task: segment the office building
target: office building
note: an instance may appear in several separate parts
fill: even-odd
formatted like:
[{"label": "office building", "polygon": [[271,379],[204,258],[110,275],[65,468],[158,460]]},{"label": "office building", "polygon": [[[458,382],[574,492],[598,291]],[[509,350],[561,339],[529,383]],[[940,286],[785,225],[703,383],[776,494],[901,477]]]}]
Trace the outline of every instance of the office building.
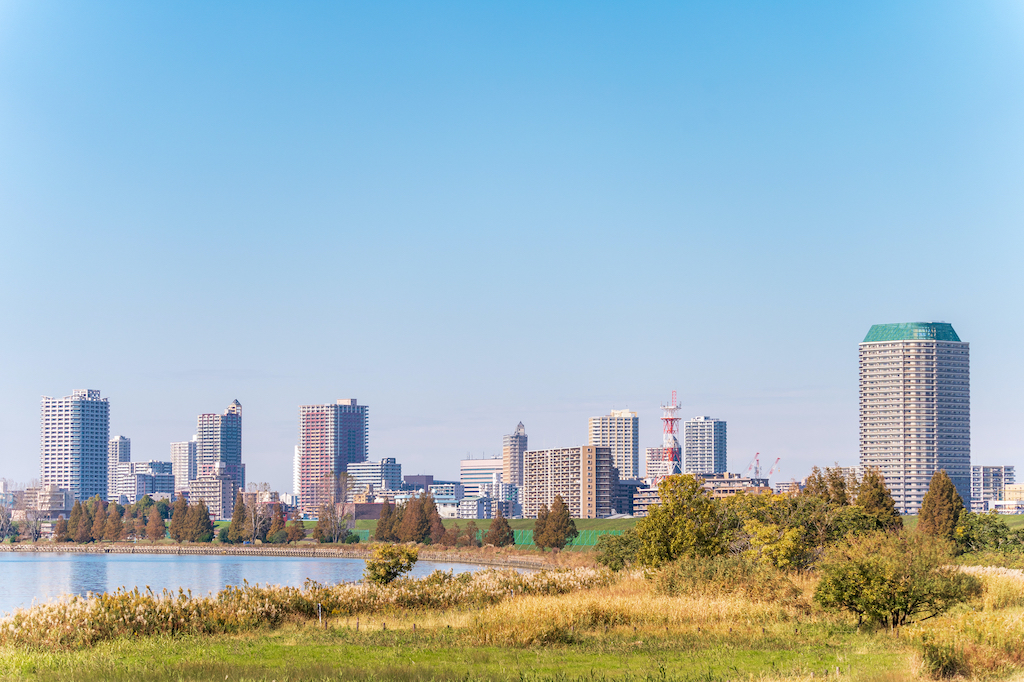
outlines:
[{"label": "office building", "polygon": [[640,474],[639,420],[636,412],[625,410],[612,410],[609,415],[589,418],[589,445],[611,448],[613,459],[613,465],[618,469],[620,477],[624,479],[636,479]]},{"label": "office building", "polygon": [[574,518],[604,518],[611,514],[613,467],[611,447],[587,446],[528,451],[524,455],[523,517],[535,518],[541,506],[546,504],[550,508],[556,496],[561,496]]},{"label": "office building", "polygon": [[70,491],[74,499],[83,501],[97,495],[105,499],[107,495],[108,476],[109,404],[107,398],[101,398],[99,389],[73,390],[72,395],[62,398],[43,397],[41,406],[40,485],[52,484],[58,488]]},{"label": "office building", "polygon": [[198,466],[197,461],[198,444],[197,437],[193,436],[191,440],[170,444],[170,455],[172,470],[175,480],[174,491],[183,491],[188,490],[189,482],[198,478]]},{"label": "office building", "polygon": [[705,416],[698,416],[684,422],[683,437],[683,474],[721,474],[727,471],[727,446],[726,421]]},{"label": "office building", "polygon": [[108,454],[107,475],[108,479],[106,500],[111,501],[116,501],[115,492],[117,485],[116,476],[118,471],[117,465],[131,461],[130,450],[130,439],[123,436],[118,436],[108,441]]},{"label": "office building", "polygon": [[222,470],[235,481],[236,488],[245,490],[245,466],[242,462],[242,407],[238,400],[234,400],[223,414],[210,413],[199,415],[197,424],[196,445],[197,472],[199,477],[215,475],[215,470]]},{"label": "office building", "polygon": [[504,436],[502,454],[503,468],[502,473],[504,482],[517,486],[522,484],[523,476],[523,453],[527,450],[528,439],[524,425],[520,422],[513,433]]},{"label": "office building", "polygon": [[299,493],[301,513],[310,515],[315,514],[320,504],[342,502],[339,498],[338,474],[348,471],[349,464],[368,460],[368,406],[358,404],[356,399],[340,399],[335,404],[304,405],[299,408]]},{"label": "office building", "polygon": [[350,489],[359,492],[369,489],[375,491],[386,490],[399,491],[402,486],[401,464],[397,462],[395,458],[383,458],[377,462],[353,462],[348,464],[348,472],[350,479]]},{"label": "office building", "polygon": [[492,482],[494,474],[504,475],[504,463],[503,458],[491,458],[489,459],[465,459],[460,461],[460,481],[467,497],[474,497],[482,494],[482,486]]},{"label": "office building", "polygon": [[216,462],[211,473],[207,474],[200,473],[200,477],[190,482],[188,499],[191,504],[196,504],[200,501],[205,502],[212,519],[223,520],[230,519],[233,513],[235,500],[239,491],[236,480],[227,473],[227,465],[222,462]]},{"label": "office building", "polygon": [[963,500],[966,506],[975,502],[982,502],[1001,501],[1011,499],[1005,496],[1006,486],[1015,484],[1015,466],[971,466],[971,500]]},{"label": "office building", "polygon": [[964,501],[970,500],[970,428],[969,343],[962,342],[950,324],[929,322],[873,325],[859,347],[860,417],[860,465],[862,470],[871,467],[880,470],[901,514],[917,514],[934,473],[944,469]]}]

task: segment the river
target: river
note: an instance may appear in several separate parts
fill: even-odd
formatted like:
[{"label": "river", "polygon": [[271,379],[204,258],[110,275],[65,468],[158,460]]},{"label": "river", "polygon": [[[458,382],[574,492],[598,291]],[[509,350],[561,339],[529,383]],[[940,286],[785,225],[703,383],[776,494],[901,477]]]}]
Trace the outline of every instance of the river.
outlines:
[{"label": "river", "polygon": [[[307,578],[323,583],[353,582],[361,579],[365,564],[362,559],[211,555],[188,555],[3,552],[0,558],[0,614],[8,614],[15,609],[51,600],[63,595],[110,592],[120,587],[144,589],[148,587],[158,593],[165,588],[176,592],[179,587],[201,596],[229,585],[240,585],[244,579],[251,583],[301,587]],[[410,574],[419,578],[435,570],[452,570],[457,573],[474,572],[487,567],[478,565],[419,561]]]}]

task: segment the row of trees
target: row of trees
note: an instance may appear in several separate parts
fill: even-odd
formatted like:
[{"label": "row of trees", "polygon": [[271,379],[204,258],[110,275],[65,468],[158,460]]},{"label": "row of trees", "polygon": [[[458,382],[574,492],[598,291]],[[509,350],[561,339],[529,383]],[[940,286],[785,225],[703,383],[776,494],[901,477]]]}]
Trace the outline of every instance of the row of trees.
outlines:
[{"label": "row of trees", "polygon": [[[296,542],[305,538],[306,534],[301,518],[295,517],[290,522],[286,522],[281,504],[262,504],[257,501],[247,506],[243,494],[239,493],[235,502],[231,521],[228,527],[221,529],[218,539],[225,543],[239,543],[260,541],[281,544]],[[321,516],[325,515],[321,510]]]},{"label": "row of trees", "polygon": [[115,503],[107,503],[97,496],[84,502],[76,501],[67,519],[59,519],[55,528],[55,541],[60,542],[88,543],[102,541],[117,541],[147,539],[154,540],[162,539],[166,536],[165,515],[169,515],[171,508],[163,501],[155,502],[146,495],[134,504],[125,506]]}]

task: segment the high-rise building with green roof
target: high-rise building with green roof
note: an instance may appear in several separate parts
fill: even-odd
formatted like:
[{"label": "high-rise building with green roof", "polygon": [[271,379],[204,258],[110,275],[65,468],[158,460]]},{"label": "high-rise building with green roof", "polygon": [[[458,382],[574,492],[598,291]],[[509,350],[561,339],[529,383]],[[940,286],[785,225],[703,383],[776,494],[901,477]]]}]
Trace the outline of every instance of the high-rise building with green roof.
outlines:
[{"label": "high-rise building with green roof", "polygon": [[950,324],[940,321],[873,325],[860,345],[860,463],[862,468],[876,468],[881,472],[902,514],[917,514],[934,472],[945,470],[955,485],[966,506],[970,505],[971,468],[970,453],[969,343],[962,342]]}]

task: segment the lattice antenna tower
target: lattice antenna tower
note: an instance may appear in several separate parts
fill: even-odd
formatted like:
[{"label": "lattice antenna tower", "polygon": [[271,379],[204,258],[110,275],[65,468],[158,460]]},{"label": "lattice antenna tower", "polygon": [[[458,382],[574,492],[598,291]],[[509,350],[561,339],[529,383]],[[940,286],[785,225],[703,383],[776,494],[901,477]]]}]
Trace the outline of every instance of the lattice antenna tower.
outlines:
[{"label": "lattice antenna tower", "polygon": [[669,463],[669,474],[682,473],[682,467],[681,448],[677,436],[680,418],[676,415],[681,408],[677,399],[677,392],[673,389],[670,403],[661,405],[663,413],[662,419],[663,425],[663,459]]}]

